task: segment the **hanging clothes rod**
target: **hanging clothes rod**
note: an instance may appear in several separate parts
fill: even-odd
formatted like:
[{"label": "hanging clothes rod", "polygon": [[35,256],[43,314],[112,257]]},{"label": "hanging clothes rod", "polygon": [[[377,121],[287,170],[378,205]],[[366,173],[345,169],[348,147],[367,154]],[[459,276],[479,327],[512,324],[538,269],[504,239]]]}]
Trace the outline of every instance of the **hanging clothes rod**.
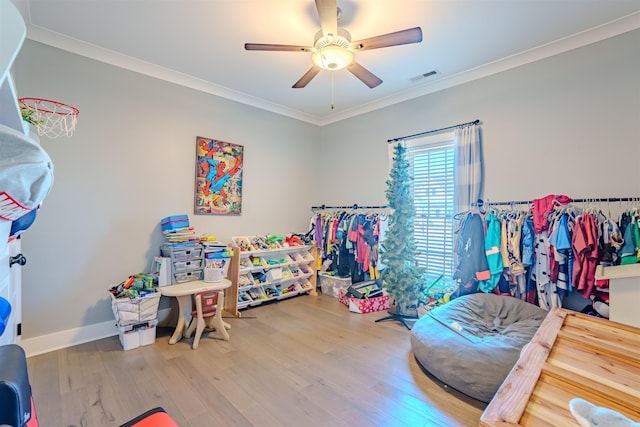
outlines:
[{"label": "hanging clothes rod", "polygon": [[350,206],[329,206],[322,204],[324,205],[316,206],[312,206],[312,210],[336,209],[351,209],[355,210],[360,209],[385,209],[389,207],[385,205],[379,206],[361,206],[357,204],[354,204]]},{"label": "hanging clothes rod", "polygon": [[441,132],[448,130],[454,129],[470,125],[476,125],[480,123],[478,119],[471,122],[459,124],[451,126],[438,129],[432,130],[411,135],[396,138],[387,140],[388,143],[392,143],[403,140],[410,139],[430,134]]},{"label": "hanging clothes rod", "polygon": [[[572,199],[572,203],[595,203],[618,202],[629,202],[640,201],[640,197],[625,197],[617,198],[619,197],[599,198],[588,198]],[[485,206],[506,205],[529,204],[533,204],[533,200],[525,201],[492,202],[485,202],[482,200],[477,200],[479,201],[473,204],[475,206]]]}]

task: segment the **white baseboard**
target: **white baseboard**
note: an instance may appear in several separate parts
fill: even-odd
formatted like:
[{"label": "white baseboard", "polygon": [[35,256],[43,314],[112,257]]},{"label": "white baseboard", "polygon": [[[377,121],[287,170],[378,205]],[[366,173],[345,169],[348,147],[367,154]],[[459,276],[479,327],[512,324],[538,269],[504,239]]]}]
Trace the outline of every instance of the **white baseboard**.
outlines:
[{"label": "white baseboard", "polygon": [[[67,330],[41,336],[19,340],[18,344],[23,348],[27,356],[30,357],[65,348],[113,336],[119,334],[114,320]],[[169,317],[172,308],[167,308],[158,310],[158,319],[160,324]]]}]

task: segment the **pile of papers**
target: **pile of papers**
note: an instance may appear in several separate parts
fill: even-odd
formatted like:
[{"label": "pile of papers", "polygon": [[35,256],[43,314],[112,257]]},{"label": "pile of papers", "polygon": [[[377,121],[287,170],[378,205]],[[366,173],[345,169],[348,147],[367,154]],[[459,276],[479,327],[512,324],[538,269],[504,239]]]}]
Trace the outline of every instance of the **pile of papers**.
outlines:
[{"label": "pile of papers", "polygon": [[200,243],[201,236],[196,233],[193,227],[179,229],[162,231],[168,244],[186,246],[194,246]]}]

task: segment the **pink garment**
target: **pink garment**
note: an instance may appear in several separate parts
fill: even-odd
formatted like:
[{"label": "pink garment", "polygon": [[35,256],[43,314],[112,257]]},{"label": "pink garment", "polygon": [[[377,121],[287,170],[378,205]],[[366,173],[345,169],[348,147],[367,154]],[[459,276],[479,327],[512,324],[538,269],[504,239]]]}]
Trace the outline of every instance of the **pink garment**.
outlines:
[{"label": "pink garment", "polygon": [[589,214],[584,214],[583,216],[576,218],[576,223],[574,227],[572,242],[574,257],[572,280],[572,286],[578,290],[587,299],[592,293],[595,287],[595,272],[599,253],[597,241],[597,227],[593,215]]},{"label": "pink garment", "polygon": [[370,252],[369,247],[365,238],[365,231],[363,226],[359,223],[357,227],[358,231],[357,244],[356,257],[356,261],[362,265],[362,271],[366,273],[369,269],[369,260]]},{"label": "pink garment", "polygon": [[336,238],[337,228],[338,230],[339,222],[337,218],[335,219],[333,219],[333,221],[331,231],[331,243],[334,243]]},{"label": "pink garment", "polygon": [[549,195],[543,198],[533,200],[533,206],[532,211],[534,228],[536,235],[547,229],[549,225],[548,218],[547,220],[548,215],[553,209],[555,205],[564,205],[572,202],[572,199],[564,195]]}]

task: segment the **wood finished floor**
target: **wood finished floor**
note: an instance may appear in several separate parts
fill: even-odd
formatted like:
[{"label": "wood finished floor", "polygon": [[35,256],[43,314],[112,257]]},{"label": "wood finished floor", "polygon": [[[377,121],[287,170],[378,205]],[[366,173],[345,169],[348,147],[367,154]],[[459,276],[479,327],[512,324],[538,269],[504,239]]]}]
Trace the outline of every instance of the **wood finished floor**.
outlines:
[{"label": "wood finished floor", "polygon": [[396,321],[373,323],[387,313],[382,312],[363,315],[351,313],[334,298],[321,295],[300,297],[243,311],[243,317],[226,319],[232,326],[228,343],[204,335],[197,350],[190,349],[190,340],[183,340],[172,346],[168,345],[169,328],[158,328],[156,344],[123,351],[117,336],[29,358],[28,368],[39,421],[42,427],[85,426],[90,427],[117,426],[153,407],[162,406],[181,427],[237,426],[408,426],[477,426],[485,405],[445,388],[422,371],[411,351],[409,331]]}]

